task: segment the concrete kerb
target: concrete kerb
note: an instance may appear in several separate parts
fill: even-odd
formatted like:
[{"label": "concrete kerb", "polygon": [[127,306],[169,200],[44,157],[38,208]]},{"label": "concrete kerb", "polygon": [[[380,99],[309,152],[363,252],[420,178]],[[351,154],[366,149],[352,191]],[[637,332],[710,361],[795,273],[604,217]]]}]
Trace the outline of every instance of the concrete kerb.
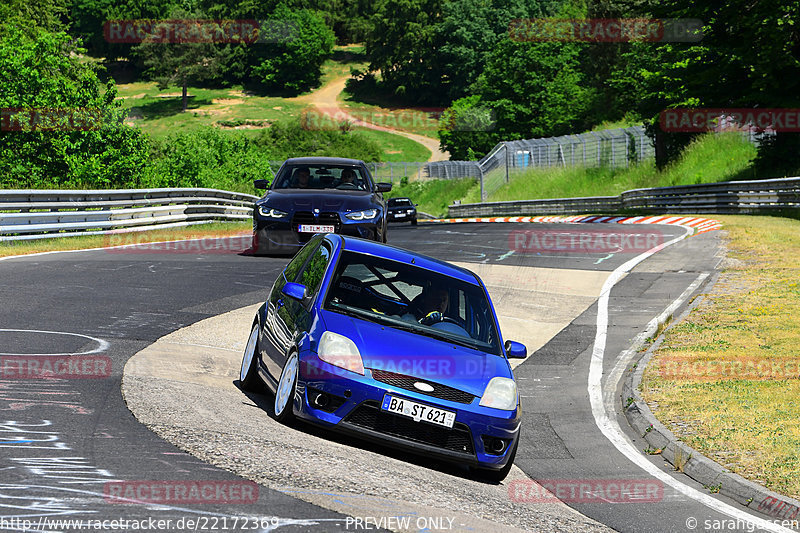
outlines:
[{"label": "concrete kerb", "polygon": [[[663,331],[649,348],[632,364],[623,380],[620,393],[623,413],[631,427],[647,442],[648,446],[656,450],[661,450],[660,455],[678,471],[682,472],[711,490],[731,498],[744,506],[777,519],[795,520],[800,513],[800,501],[779,494],[744,478],[734,473],[685,444],[679,441],[671,431],[658,421],[642,398],[639,389],[645,368],[665,337]],[[649,328],[636,339],[630,350],[639,351],[657,330],[659,326],[669,322],[671,317],[664,317],[653,327]],[[701,296],[694,300],[676,320],[672,321],[665,331],[685,318],[703,300]],[[707,280],[705,286],[713,285],[718,274]]]}]

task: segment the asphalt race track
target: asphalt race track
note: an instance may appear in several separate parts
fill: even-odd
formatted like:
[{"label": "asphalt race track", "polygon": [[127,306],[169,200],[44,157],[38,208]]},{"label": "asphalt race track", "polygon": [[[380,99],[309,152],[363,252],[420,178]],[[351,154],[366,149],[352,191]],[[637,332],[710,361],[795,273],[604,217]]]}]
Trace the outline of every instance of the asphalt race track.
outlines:
[{"label": "asphalt race track", "polygon": [[[237,475],[209,463],[222,464],[233,471],[248,471],[224,447],[243,440],[237,426],[249,411],[265,417],[267,400],[238,393],[244,416],[216,410],[213,395],[207,394],[206,403],[184,402],[186,411],[218,421],[228,415],[230,422],[213,431],[221,461],[201,460],[157,436],[131,414],[120,391],[125,362],[164,336],[205,319],[262,302],[287,259],[255,257],[234,253],[188,253],[97,250],[11,258],[0,262],[0,358],[42,358],[67,355],[109,362],[107,373],[93,379],[21,379],[3,374],[0,390],[0,531],[68,530],[43,522],[42,517],[92,520],[139,519],[173,520],[161,530],[211,530],[348,531],[365,530],[345,510],[287,490],[285,486],[264,483],[256,487],[257,500],[231,503],[223,496],[212,502],[149,504],[115,501],[108,495],[118,481],[221,481],[252,489]],[[521,471],[501,485],[485,488],[508,498],[498,514],[525,507],[523,514],[550,516],[556,522],[520,522],[519,529],[602,530],[601,523],[617,531],[704,531],[706,521],[729,521],[724,530],[749,530],[746,523],[730,524],[732,518],[655,479],[618,450],[600,430],[590,397],[591,370],[598,320],[600,286],[616,269],[644,251],[640,248],[609,250],[516,248],[509,232],[532,229],[566,234],[585,231],[587,225],[473,224],[391,226],[389,243],[471,267],[485,277],[506,272],[512,282],[519,272],[529,272],[540,284],[537,302],[524,298],[524,287],[487,283],[493,300],[522,311],[508,320],[503,337],[517,339],[534,329],[546,339],[516,370],[524,414],[523,437],[515,462]],[[717,231],[684,239],[641,262],[615,284],[608,299],[608,330],[601,370],[603,381],[612,373],[618,357],[647,323],[691,287],[698,293],[712,280],[721,260]],[[558,494],[581,517],[560,504],[525,501],[534,486],[527,478],[560,487],[601,480],[661,486],[648,501],[628,502],[611,494],[589,498]],[[459,491],[475,482],[457,469],[386,450],[370,451],[370,460],[392,463],[389,474],[430,472],[439,484],[448,479]],[[593,225],[591,232],[658,234],[661,243],[685,234],[684,227],[614,225]],[[296,439],[314,440],[357,456],[366,446],[303,427],[291,427]],[[709,492],[671,469],[657,456],[642,455],[657,468],[686,486]],[[616,411],[609,413],[640,451],[646,444]],[[359,493],[359,471],[337,478],[343,492]],[[172,413],[184,397],[164,396],[163,410]],[[446,522],[426,524],[432,530],[470,530]],[[261,474],[271,472],[270,450],[262,451]],[[390,522],[369,525],[370,530],[403,529]],[[427,507],[449,510],[450,501],[427,501]],[[575,314],[562,324],[568,299]],[[590,279],[595,295],[580,285]],[[619,397],[606,387],[605,397]],[[263,519],[235,523],[249,516]],[[558,294],[573,291],[571,300]],[[714,495],[713,499],[742,508]],[[266,480],[257,472],[250,479]],[[317,495],[330,490],[319,486]]]}]

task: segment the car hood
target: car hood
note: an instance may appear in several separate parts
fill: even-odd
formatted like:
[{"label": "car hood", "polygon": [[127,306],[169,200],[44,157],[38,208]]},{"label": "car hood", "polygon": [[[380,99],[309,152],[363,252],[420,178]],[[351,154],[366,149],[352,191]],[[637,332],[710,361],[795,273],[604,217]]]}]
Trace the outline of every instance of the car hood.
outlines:
[{"label": "car hood", "polygon": [[467,347],[423,335],[401,330],[330,311],[322,311],[325,325],[327,330],[347,336],[357,345],[365,368],[381,370],[407,375],[456,388],[480,397],[492,376],[513,377],[507,360],[500,356],[486,353]]},{"label": "car hood", "polygon": [[379,207],[376,196],[371,192],[367,191],[337,190],[298,190],[278,190],[270,191],[261,199],[256,202],[257,205],[266,205],[272,208],[288,212],[303,211],[311,211],[318,208],[320,212],[347,212]]}]

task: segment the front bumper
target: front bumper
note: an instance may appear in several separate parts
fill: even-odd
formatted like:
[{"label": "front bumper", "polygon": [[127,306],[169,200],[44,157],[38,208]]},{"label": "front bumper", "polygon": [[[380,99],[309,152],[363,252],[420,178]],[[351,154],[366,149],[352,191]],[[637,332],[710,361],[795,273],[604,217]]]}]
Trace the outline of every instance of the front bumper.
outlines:
[{"label": "front bumper", "polygon": [[[490,469],[500,469],[504,467],[519,437],[520,419],[519,409],[512,411],[503,411],[480,406],[477,396],[470,404],[459,403],[396,387],[373,379],[371,371],[366,369],[365,376],[340,369],[322,361],[315,355],[309,353],[302,357],[294,409],[295,414],[302,419],[342,432],[443,460]],[[410,418],[381,411],[380,406],[385,393],[456,412],[455,424],[452,429],[422,421],[416,422]],[[488,439],[502,439],[508,443],[502,453],[494,453],[484,447]],[[333,399],[326,409],[317,408],[312,401],[321,392]]]},{"label": "front bumper", "polygon": [[407,222],[416,219],[417,213],[415,212],[408,214],[404,212],[393,212],[389,211],[387,214],[387,220],[391,222]]},{"label": "front bumper", "polygon": [[[253,249],[256,254],[287,253],[294,254],[315,234],[311,233],[302,233],[298,231],[299,224],[286,220],[271,221],[260,218],[254,218]],[[353,221],[346,219],[334,224],[335,233],[345,235],[359,237],[370,240],[377,240],[381,230],[379,223],[380,219],[365,221]]]}]

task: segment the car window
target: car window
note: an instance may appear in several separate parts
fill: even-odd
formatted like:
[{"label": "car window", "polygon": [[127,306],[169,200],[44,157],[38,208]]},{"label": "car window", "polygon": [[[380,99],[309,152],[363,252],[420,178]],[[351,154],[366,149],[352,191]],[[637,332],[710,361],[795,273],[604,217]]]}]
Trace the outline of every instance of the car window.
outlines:
[{"label": "car window", "polygon": [[330,259],[331,253],[327,246],[324,243],[319,246],[306,264],[301,274],[298,282],[306,286],[308,296],[315,296],[318,291],[326,270],[328,263]]},{"label": "car window", "polygon": [[[341,256],[324,304],[325,309],[352,315],[375,322],[462,344],[495,354],[500,354],[499,336],[496,330],[494,316],[484,290],[481,286],[413,265],[390,260],[370,255],[344,251]],[[430,316],[437,311],[440,316]]]},{"label": "car window", "polygon": [[318,237],[309,241],[295,256],[288,265],[284,271],[284,273],[287,282],[296,282],[299,274],[303,266],[319,245],[322,237]]},{"label": "car window", "polygon": [[368,191],[372,189],[371,181],[362,167],[349,165],[305,164],[301,165],[284,165],[274,181],[273,189],[307,189],[312,190],[327,189]]}]

